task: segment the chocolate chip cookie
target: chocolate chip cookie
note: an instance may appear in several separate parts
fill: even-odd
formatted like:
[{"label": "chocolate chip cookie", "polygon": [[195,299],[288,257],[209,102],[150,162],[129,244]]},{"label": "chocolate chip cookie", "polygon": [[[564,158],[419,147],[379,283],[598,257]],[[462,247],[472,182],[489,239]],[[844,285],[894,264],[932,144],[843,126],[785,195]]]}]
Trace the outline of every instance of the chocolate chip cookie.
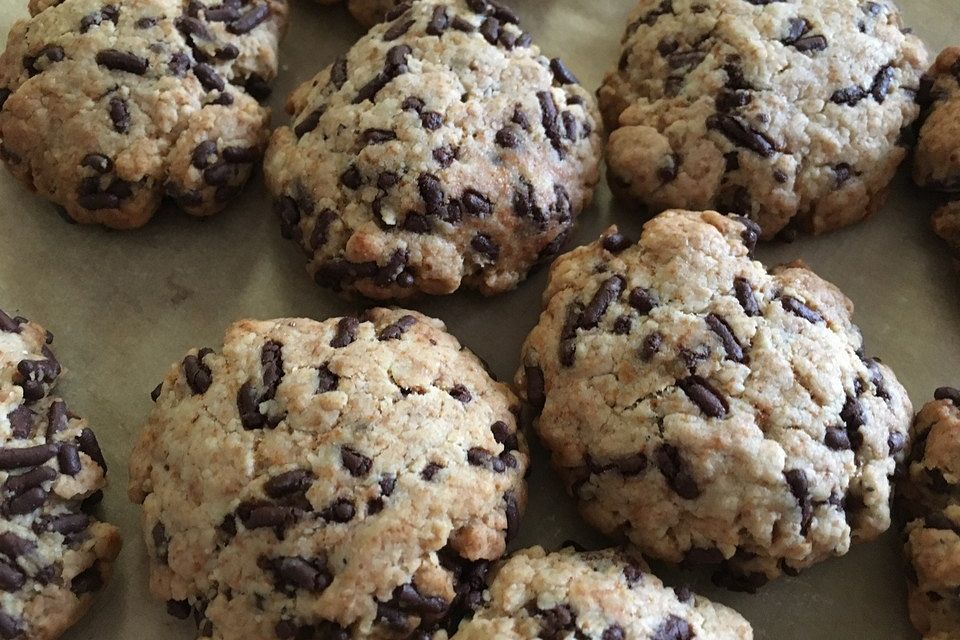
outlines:
[{"label": "chocolate chip cookie", "polygon": [[0,309],[0,501],[0,639],[53,640],[81,618],[107,580],[121,545],[118,529],[89,515],[102,497],[108,467],[94,432],[53,391],[62,369],[50,346],[54,336],[37,324],[20,317],[12,318]]},{"label": "chocolate chip cookie", "polygon": [[841,292],[798,262],[769,271],[750,256],[760,230],[751,220],[715,213],[671,210],[649,221],[636,245],[612,228],[598,241],[562,256],[553,266],[540,321],[526,341],[517,382],[529,402],[542,411],[536,427],[586,520],[607,534],[625,539],[650,556],[673,562],[720,565],[716,578],[732,588],[753,589],[782,573],[793,574],[831,556],[845,554],[852,540],[874,538],[889,527],[890,479],[908,441],[911,408],[907,395],[888,367],[864,355],[861,334],[851,320],[853,305]]},{"label": "chocolate chip cookie", "polygon": [[709,208],[746,215],[760,224],[763,238],[771,238],[788,225],[818,234],[857,222],[880,208],[892,177],[907,152],[900,135],[919,115],[916,97],[927,56],[921,40],[904,30],[898,9],[891,0],[801,0],[787,3],[764,0],[641,0],[630,17],[618,65],[609,72],[599,92],[601,109],[611,134],[607,155],[611,188],[620,196],[646,204],[654,212],[673,207],[698,209]]},{"label": "chocolate chip cookie", "polygon": [[597,178],[601,140],[595,103],[562,61],[542,56],[509,8],[483,0],[444,2],[419,1],[391,22],[376,26],[343,57],[292,93],[288,106],[295,122],[274,132],[265,163],[265,177],[274,196],[284,235],[295,240],[310,258],[308,270],[318,284],[338,291],[357,292],[373,299],[406,298],[419,294],[449,294],[463,285],[491,295],[514,288],[533,266],[558,253],[575,219],[591,197]]},{"label": "chocolate chip cookie", "polygon": [[920,186],[947,192],[960,192],[960,47],[949,47],[940,54],[926,77],[921,101],[928,105],[928,114],[921,129],[915,155],[913,171],[914,180]]},{"label": "chocolate chip cookie", "polygon": [[266,146],[269,111],[256,102],[269,92],[266,81],[276,75],[278,39],[286,21],[287,0],[65,0],[58,4],[33,2],[33,17],[14,24],[0,61],[0,156],[13,174],[31,188],[63,208],[75,221],[125,229],[143,226],[154,214],[167,195],[189,214],[204,216],[217,212],[239,193]]},{"label": "chocolate chip cookie", "polygon": [[734,611],[694,595],[686,588],[668,589],[644,566],[614,551],[577,553],[570,549],[549,554],[538,547],[514,554],[497,572],[488,591],[488,601],[471,621],[463,623],[452,640],[532,640],[538,638],[575,638],[588,640],[688,640],[694,638],[718,640],[744,640],[753,638],[751,625]]},{"label": "chocolate chip cookie", "polygon": [[899,502],[912,519],[907,526],[905,551],[912,568],[909,590],[910,617],[915,627],[928,639],[954,640],[960,637],[960,389],[945,387],[936,391],[935,400],[925,405],[915,418],[912,436],[913,442],[908,473]]},{"label": "chocolate chip cookie", "polygon": [[143,506],[144,535],[150,558],[152,594],[167,601],[169,613],[198,620],[198,636],[225,640],[317,638],[423,638],[454,623],[477,602],[490,561],[498,559],[517,530],[526,500],[524,476],[529,459],[514,416],[518,403],[507,387],[490,379],[481,361],[445,332],[443,323],[409,311],[374,309],[361,318],[347,317],[320,322],[301,319],[238,322],[228,330],[222,352],[192,351],[172,369],[155,392],[156,405],[135,446],[130,463],[130,498]]},{"label": "chocolate chip cookie", "polygon": [[[921,94],[927,116],[921,129],[914,159],[913,174],[914,180],[919,186],[950,193],[960,192],[960,47],[949,47],[940,54],[927,76]],[[935,232],[947,241],[956,251],[960,251],[960,200],[944,204],[934,215],[932,221]]]}]

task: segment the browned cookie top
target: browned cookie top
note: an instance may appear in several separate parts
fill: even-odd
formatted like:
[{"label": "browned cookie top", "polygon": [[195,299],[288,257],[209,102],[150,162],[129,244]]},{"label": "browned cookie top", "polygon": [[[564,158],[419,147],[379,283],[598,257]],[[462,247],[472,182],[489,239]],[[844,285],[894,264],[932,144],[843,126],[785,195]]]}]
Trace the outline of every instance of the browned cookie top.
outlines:
[{"label": "browned cookie top", "polygon": [[586,520],[606,533],[627,539],[647,554],[673,562],[722,565],[719,577],[735,588],[753,589],[781,573],[793,574],[833,555],[843,555],[855,539],[872,539],[890,527],[891,478],[906,446],[911,409],[907,394],[888,367],[864,355],[862,336],[852,320],[853,305],[839,290],[799,263],[769,270],[750,256],[759,230],[748,220],[711,213],[671,210],[648,222],[637,244],[611,229],[603,239],[563,255],[553,266],[540,320],[525,342],[518,384],[532,404],[543,409],[536,426]]},{"label": "browned cookie top", "polygon": [[753,636],[750,624],[734,611],[693,594],[688,588],[669,589],[642,564],[613,550],[577,553],[570,549],[548,554],[536,547],[516,553],[498,569],[486,594],[486,602],[473,619],[461,625],[453,640],[532,640],[536,639],[621,640],[750,640]]},{"label": "browned cookie top", "polygon": [[108,578],[121,544],[118,529],[89,515],[99,502],[106,482],[106,462],[94,432],[53,393],[62,369],[50,347],[54,337],[37,324],[20,317],[12,318],[0,309],[0,592],[0,638],[26,640],[54,640],[81,617]]},{"label": "browned cookie top", "polygon": [[153,216],[165,194],[191,214],[208,215],[220,210],[239,192],[265,147],[269,112],[256,102],[268,92],[266,81],[276,75],[278,39],[286,21],[286,0],[63,0],[60,4],[33,3],[34,16],[13,25],[0,64],[0,155],[12,173],[30,187],[62,207],[77,221],[123,228],[141,227]]},{"label": "browned cookie top", "polygon": [[950,47],[941,52],[925,79],[920,98],[927,112],[920,134],[914,161],[914,181],[921,186],[947,192],[960,192],[960,47]]},{"label": "browned cookie top", "polygon": [[420,1],[388,23],[375,27],[344,56],[294,92],[289,104],[295,122],[274,132],[265,166],[266,179],[276,198],[284,233],[296,240],[310,257],[308,271],[320,285],[380,299],[451,293],[464,285],[490,295],[514,288],[536,263],[550,259],[561,247],[576,217],[590,199],[597,179],[601,140],[595,101],[560,60],[544,58],[508,8],[482,0],[441,3]]},{"label": "browned cookie top", "polygon": [[242,321],[229,328],[222,351],[194,350],[172,368],[155,394],[156,404],[130,458],[130,498],[143,505],[144,538],[150,555],[151,589],[178,616],[197,615],[199,635],[220,640],[318,638],[420,639],[441,632],[476,604],[489,563],[499,558],[517,529],[527,496],[523,478],[529,459],[514,416],[516,397],[487,374],[480,360],[444,331],[443,323],[409,311],[376,309],[359,319]]},{"label": "browned cookie top", "polygon": [[907,477],[901,485],[902,494],[899,501],[911,519],[907,526],[905,551],[911,566],[909,589],[910,616],[915,627],[929,640],[955,640],[960,637],[960,390],[944,386],[935,392],[935,399],[925,405],[917,415],[913,427],[913,443]]},{"label": "browned cookie top", "polygon": [[899,135],[917,117],[919,109],[914,100],[927,59],[921,40],[902,29],[901,14],[891,0],[798,0],[771,2],[755,0],[641,0],[631,15],[618,65],[608,73],[598,96],[611,137],[607,153],[613,190],[656,211],[668,208],[714,209],[748,215],[761,225],[764,238],[770,238],[790,224],[818,233],[856,222],[878,209],[897,166],[907,154]]}]

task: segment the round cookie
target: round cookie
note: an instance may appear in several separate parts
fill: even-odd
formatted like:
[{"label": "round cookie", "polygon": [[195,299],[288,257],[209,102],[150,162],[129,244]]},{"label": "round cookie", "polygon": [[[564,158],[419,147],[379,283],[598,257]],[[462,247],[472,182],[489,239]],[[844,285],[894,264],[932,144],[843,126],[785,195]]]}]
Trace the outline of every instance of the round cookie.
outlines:
[{"label": "round cookie", "polygon": [[392,22],[376,26],[344,56],[294,92],[287,106],[295,122],[274,132],[265,163],[265,177],[274,196],[284,235],[295,239],[310,258],[308,270],[319,285],[380,299],[447,294],[465,285],[490,295],[514,288],[536,264],[551,259],[561,248],[577,215],[590,200],[597,178],[601,139],[593,97],[579,85],[562,61],[543,57],[508,9],[483,0],[457,1],[444,4],[419,1]]},{"label": "round cookie", "polygon": [[515,423],[516,399],[505,385],[492,381],[481,361],[445,332],[443,323],[409,311],[374,309],[361,319],[240,321],[227,331],[222,352],[193,351],[173,367],[154,395],[157,403],[136,443],[130,462],[130,498],[143,506],[144,535],[150,559],[152,594],[167,601],[171,614],[197,617],[198,635],[221,640],[325,638],[440,638],[477,600],[489,562],[501,558],[525,507],[526,446]]},{"label": "round cookie", "polygon": [[54,337],[37,324],[20,317],[12,318],[0,309],[0,519],[0,637],[11,640],[54,640],[81,618],[110,576],[112,564],[122,545],[118,529],[89,515],[101,498],[106,482],[106,464],[94,432],[52,392],[62,369],[49,346]]},{"label": "round cookie", "polygon": [[487,601],[473,619],[461,625],[453,640],[521,640],[575,638],[586,640],[688,640],[694,638],[714,640],[747,640],[753,637],[751,625],[734,611],[694,595],[686,587],[673,590],[666,587],[644,567],[614,551],[577,553],[570,549],[548,554],[540,547],[516,553],[497,571],[489,588]]},{"label": "round cookie", "polygon": [[127,230],[147,224],[167,195],[191,215],[206,216],[223,209],[240,191],[266,146],[270,111],[256,102],[270,91],[265,81],[276,76],[278,40],[286,22],[287,0],[255,0],[241,4],[240,0],[66,0],[53,6],[38,1],[31,5],[34,15],[13,25],[0,63],[0,157],[17,179],[63,208],[73,220]]},{"label": "round cookie", "polygon": [[887,367],[863,355],[861,334],[851,320],[853,304],[837,289],[797,262],[770,271],[749,256],[760,231],[748,220],[715,213],[672,210],[646,223],[640,242],[633,245],[613,228],[600,240],[562,256],[553,265],[540,320],[525,342],[517,383],[530,403],[542,411],[536,428],[586,520],[605,533],[632,542],[645,554],[672,562],[721,565],[716,577],[732,588],[753,589],[781,573],[794,573],[830,556],[846,554],[852,539],[872,539],[890,527],[890,481],[907,441],[911,407],[905,391]]},{"label": "round cookie", "polygon": [[902,29],[901,15],[891,1],[837,0],[801,0],[790,2],[739,0],[641,0],[633,12],[623,40],[620,64],[608,73],[598,95],[610,137],[607,153],[611,189],[625,199],[639,201],[655,212],[670,208],[713,209],[747,215],[760,224],[763,238],[771,238],[789,225],[818,234],[857,222],[877,210],[884,201],[888,185],[907,151],[900,132],[910,126],[920,112],[915,100],[927,56],[921,40]]},{"label": "round cookie", "polygon": [[960,637],[960,390],[945,387],[937,390],[935,400],[925,405],[917,415],[913,428],[913,444],[908,473],[899,502],[913,519],[907,524],[905,552],[912,567],[908,598],[911,621],[927,640],[954,640]]},{"label": "round cookie", "polygon": [[920,132],[914,159],[913,174],[914,180],[919,186],[949,192],[960,192],[960,47],[949,47],[940,54],[926,77],[921,99],[929,110]]},{"label": "round cookie", "polygon": [[[926,108],[926,118],[920,132],[914,158],[913,177],[916,184],[922,187],[953,193],[960,192],[960,47],[949,47],[940,54],[926,77],[921,99]],[[932,219],[933,230],[951,245],[955,251],[960,252],[960,201],[953,201],[944,205],[936,211]]]}]

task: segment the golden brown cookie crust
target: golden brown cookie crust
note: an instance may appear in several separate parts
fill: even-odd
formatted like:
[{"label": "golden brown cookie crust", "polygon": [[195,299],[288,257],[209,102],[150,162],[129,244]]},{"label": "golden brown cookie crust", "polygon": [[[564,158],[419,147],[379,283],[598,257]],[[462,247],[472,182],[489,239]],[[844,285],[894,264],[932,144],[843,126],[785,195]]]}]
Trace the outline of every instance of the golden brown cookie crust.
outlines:
[{"label": "golden brown cookie crust", "polygon": [[536,264],[550,260],[561,248],[576,218],[590,201],[597,180],[602,138],[595,101],[560,60],[543,57],[511,12],[488,3],[459,0],[441,5],[419,1],[391,22],[376,26],[346,54],[294,92],[288,103],[294,124],[274,131],[265,163],[265,177],[276,200],[284,234],[296,240],[310,257],[308,272],[321,286],[380,299],[449,294],[464,286],[491,295],[515,288]]},{"label": "golden brown cookie crust", "polygon": [[270,111],[256,102],[269,91],[266,82],[276,76],[278,41],[286,23],[287,0],[255,0],[242,6],[224,5],[217,0],[66,0],[51,7],[39,2],[31,7],[36,15],[13,25],[0,64],[0,156],[10,171],[27,186],[63,208],[73,220],[127,230],[147,224],[167,195],[189,214],[205,216],[221,210],[239,193],[266,146]]},{"label": "golden brown cookie crust", "polygon": [[845,555],[852,541],[873,539],[890,526],[889,499],[896,462],[903,457],[912,410],[905,391],[887,366],[861,355],[862,337],[852,318],[853,304],[836,288],[799,263],[770,270],[750,257],[758,233],[754,223],[716,213],[672,210],[648,222],[638,243],[632,243],[612,228],[598,241],[561,256],[553,265],[540,320],[525,342],[517,385],[528,401],[543,409],[535,426],[586,520],[605,533],[631,542],[646,554],[672,562],[721,564],[719,577],[735,588],[753,589],[783,572],[793,574],[833,555]]},{"label": "golden brown cookie crust", "polygon": [[598,95],[610,137],[607,153],[611,189],[626,200],[639,201],[655,213],[670,208],[711,209],[748,215],[760,224],[764,238],[771,238],[790,224],[818,234],[854,223],[875,212],[882,204],[894,172],[907,153],[899,138],[920,113],[915,98],[928,59],[920,39],[904,31],[900,13],[892,3],[865,3],[858,0],[824,0],[793,2],[748,2],[741,0],[640,0],[630,17],[618,65],[608,73]]},{"label": "golden brown cookie crust", "polygon": [[69,411],[64,400],[53,393],[62,369],[50,347],[53,336],[35,322],[9,316],[0,309],[0,481],[5,495],[0,524],[0,579],[4,593],[0,609],[0,637],[24,640],[54,640],[81,618],[110,577],[113,563],[121,548],[119,529],[86,513],[97,504],[106,485],[106,463],[96,437],[84,419]]},{"label": "golden brown cookie crust", "polygon": [[143,506],[144,539],[150,556],[151,592],[160,599],[174,601],[173,613],[196,613],[200,635],[220,640],[297,637],[308,627],[332,637],[389,639],[445,629],[468,610],[490,562],[502,556],[526,503],[527,448],[516,426],[517,401],[506,386],[491,380],[481,361],[445,332],[444,324],[411,311],[374,309],[360,319],[240,321],[227,331],[222,352],[193,351],[169,372],[156,394],[156,405],[134,448],[130,463],[130,498]]}]

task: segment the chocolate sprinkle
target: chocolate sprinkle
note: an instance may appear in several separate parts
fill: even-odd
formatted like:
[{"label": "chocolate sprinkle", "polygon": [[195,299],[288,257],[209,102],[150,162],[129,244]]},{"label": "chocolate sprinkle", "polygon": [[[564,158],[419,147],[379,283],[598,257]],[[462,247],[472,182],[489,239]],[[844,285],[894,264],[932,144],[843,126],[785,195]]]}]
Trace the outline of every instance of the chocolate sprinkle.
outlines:
[{"label": "chocolate sprinkle", "polygon": [[550,68],[557,82],[562,85],[579,84],[578,80],[564,63],[558,58],[554,58],[550,60]]},{"label": "chocolate sprinkle", "polygon": [[681,457],[679,451],[672,445],[663,443],[655,451],[655,459],[657,467],[663,475],[671,489],[681,497],[690,500],[698,498],[700,494],[700,490],[695,481],[689,473],[684,462]]},{"label": "chocolate sprinkle", "polygon": [[[108,112],[115,131],[124,134],[128,132],[130,124],[130,118],[129,107],[127,101],[119,97],[112,97],[109,102],[109,108]],[[102,207],[87,207],[90,208],[113,208],[117,205]]]},{"label": "chocolate sprinkle", "polygon": [[960,408],[960,389],[944,386],[946,387],[941,387],[935,390],[934,397],[935,400],[948,400],[953,403],[954,406]]},{"label": "chocolate sprinkle", "polygon": [[626,282],[622,276],[612,276],[601,284],[591,300],[583,311],[577,323],[578,328],[588,330],[596,327],[606,312],[610,304],[617,300]]},{"label": "chocolate sprinkle", "polygon": [[663,341],[663,335],[659,332],[653,332],[645,337],[640,349],[640,356],[645,361],[651,360],[659,351]]},{"label": "chocolate sprinkle", "polygon": [[706,125],[710,129],[717,130],[735,145],[748,149],[764,157],[770,157],[776,152],[776,147],[773,141],[763,133],[752,127],[741,118],[727,114],[718,113],[708,117]]},{"label": "chocolate sprinkle", "polygon": [[329,345],[334,348],[343,348],[353,343],[356,339],[360,323],[358,318],[347,316],[340,319],[338,323],[336,333]]},{"label": "chocolate sprinkle", "polygon": [[545,406],[545,383],[544,374],[541,368],[537,366],[525,366],[525,372],[527,395],[527,400],[535,409],[540,410]]},{"label": "chocolate sprinkle", "polygon": [[260,4],[251,8],[239,18],[227,25],[227,31],[235,35],[240,35],[245,34],[251,31],[264,21],[269,16],[269,6],[265,4]]},{"label": "chocolate sprinkle", "polygon": [[88,455],[94,462],[98,464],[105,473],[107,472],[107,464],[97,439],[93,431],[88,428],[84,428],[80,433],[78,437],[79,450]]},{"label": "chocolate sprinkle", "polygon": [[718,336],[725,349],[727,358],[738,363],[743,363],[746,359],[743,349],[726,320],[716,314],[712,313],[706,317],[706,322],[711,331]]},{"label": "chocolate sprinkle", "polygon": [[784,309],[814,324],[820,323],[824,320],[823,316],[809,307],[798,299],[792,296],[784,295],[781,299],[781,303]]},{"label": "chocolate sprinkle", "polygon": [[353,478],[358,478],[364,477],[369,474],[373,464],[373,460],[352,448],[345,446],[341,448],[341,462]]},{"label": "chocolate sprinkle", "polygon": [[146,73],[149,64],[147,59],[141,57],[131,52],[114,49],[106,49],[98,52],[95,58],[98,64],[112,70],[124,71],[137,75],[142,75]]},{"label": "chocolate sprinkle", "polygon": [[746,278],[737,276],[734,280],[734,288],[736,297],[747,316],[751,317],[755,317],[760,315],[759,307],[753,292],[752,286]]},{"label": "chocolate sprinkle", "polygon": [[694,404],[698,406],[703,413],[712,418],[724,418],[730,409],[726,399],[703,378],[696,375],[692,375],[684,379],[680,380],[676,383]]},{"label": "chocolate sprinkle", "polygon": [[41,465],[55,456],[58,449],[57,445],[51,444],[44,444],[35,446],[19,448],[10,448],[8,447],[0,448],[0,469],[5,470],[11,470],[20,468],[33,467]]}]

